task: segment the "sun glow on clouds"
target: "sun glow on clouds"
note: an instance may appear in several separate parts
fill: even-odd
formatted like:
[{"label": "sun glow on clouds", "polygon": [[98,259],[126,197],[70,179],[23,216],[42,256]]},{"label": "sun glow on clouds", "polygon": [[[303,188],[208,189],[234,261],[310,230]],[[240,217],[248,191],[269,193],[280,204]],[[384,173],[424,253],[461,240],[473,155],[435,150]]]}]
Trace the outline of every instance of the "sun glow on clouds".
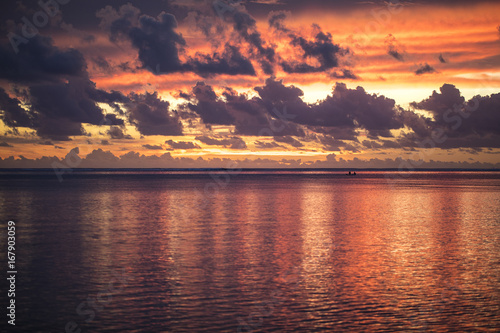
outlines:
[{"label": "sun glow on clouds", "polygon": [[[75,34],[55,30],[50,36],[54,42],[33,40],[19,56],[8,58],[11,68],[27,68],[26,59],[39,59],[43,65],[29,73],[0,71],[0,112],[1,119],[0,158],[23,155],[27,157],[62,156],[75,146],[81,147],[83,156],[101,147],[119,157],[133,150],[148,156],[170,153],[173,157],[246,158],[300,158],[310,161],[324,160],[331,153],[351,159],[383,156],[394,159],[418,148],[418,144],[430,136],[433,129],[445,127],[450,138],[433,156],[446,160],[462,161],[466,159],[493,162],[500,146],[493,143],[500,134],[500,130],[474,118],[454,132],[442,123],[443,112],[478,95],[487,98],[476,113],[492,124],[498,119],[493,110],[500,97],[495,95],[500,90],[500,4],[489,2],[449,6],[438,1],[432,4],[417,1],[396,6],[381,2],[377,5],[356,2],[336,8],[333,2],[309,7],[284,1],[278,3],[283,12],[252,11],[252,6],[238,5],[222,19],[214,14],[211,3],[181,4],[183,10],[172,16],[153,12],[146,1],[138,9],[131,5],[108,7],[97,5],[101,25],[81,27]],[[42,99],[44,88],[64,100],[61,104]],[[56,54],[66,60],[67,67],[56,68],[50,54]],[[67,100],[61,97],[61,91],[76,94]],[[240,142],[247,147],[232,147],[226,142]],[[10,44],[6,40],[1,47],[8,54]],[[82,42],[83,35],[92,35],[94,40]],[[127,24],[112,24],[118,18]],[[449,89],[445,84],[454,85],[457,90]],[[280,118],[274,111],[285,112]],[[213,140],[213,146],[203,142]]]}]

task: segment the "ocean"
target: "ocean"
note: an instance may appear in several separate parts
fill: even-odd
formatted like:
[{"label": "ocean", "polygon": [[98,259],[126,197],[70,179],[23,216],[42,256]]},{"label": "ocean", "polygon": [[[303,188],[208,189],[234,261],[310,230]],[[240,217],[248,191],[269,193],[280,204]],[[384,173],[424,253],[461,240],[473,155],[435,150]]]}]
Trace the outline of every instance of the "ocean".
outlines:
[{"label": "ocean", "polygon": [[[392,171],[357,171],[356,177],[337,170],[158,170],[75,170],[58,175],[51,170],[0,171],[0,199],[2,270],[7,276],[7,222],[15,222],[15,330],[25,332],[285,332],[500,331],[500,171],[424,171],[400,173]],[[4,314],[0,327],[12,329]],[[7,307],[6,292],[2,292],[2,308]],[[8,290],[8,281],[2,278],[2,290]]]}]

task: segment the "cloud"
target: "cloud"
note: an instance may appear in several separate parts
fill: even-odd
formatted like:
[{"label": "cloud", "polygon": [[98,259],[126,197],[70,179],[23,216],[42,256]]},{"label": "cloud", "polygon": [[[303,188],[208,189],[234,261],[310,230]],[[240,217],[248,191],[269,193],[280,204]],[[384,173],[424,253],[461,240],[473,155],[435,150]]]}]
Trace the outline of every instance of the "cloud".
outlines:
[{"label": "cloud", "polygon": [[389,34],[385,39],[385,43],[387,47],[387,53],[395,59],[399,61],[403,62],[405,61],[404,56],[404,51],[402,47],[398,43],[395,37],[391,34]]},{"label": "cloud", "polygon": [[201,147],[195,143],[187,141],[180,141],[176,142],[172,140],[168,140],[164,142],[167,144],[173,149],[181,149],[185,150],[194,149],[201,149]]},{"label": "cloud", "polygon": [[238,137],[233,136],[233,137],[219,139],[217,138],[213,138],[206,136],[199,136],[195,139],[203,143],[208,145],[221,146],[232,149],[245,149],[247,148],[246,144],[244,140]]},{"label": "cloud", "polygon": [[395,101],[386,97],[367,93],[361,86],[354,89],[348,89],[344,83],[336,83],[332,94],[314,104],[305,103],[301,98],[303,94],[302,90],[294,86],[285,86],[282,82],[271,78],[266,81],[266,86],[255,88],[268,110],[274,107],[280,110],[286,109],[288,114],[293,115],[292,121],[299,124],[315,127],[325,127],[345,129],[364,128],[372,135],[388,136],[391,129],[397,129],[403,126],[398,115],[398,110],[395,106]]},{"label": "cloud", "polygon": [[274,73],[273,65],[275,61],[275,53],[274,49],[266,44],[257,28],[256,22],[254,18],[246,12],[242,10],[242,7],[239,8],[235,6],[231,10],[227,11],[222,15],[225,20],[233,23],[233,28],[245,42],[246,42],[255,49],[254,56],[261,66],[265,74],[270,75]]},{"label": "cloud", "polygon": [[433,73],[437,71],[433,68],[433,67],[426,63],[424,65],[420,65],[418,69],[415,72],[416,75],[420,75],[428,73]]},{"label": "cloud", "polygon": [[285,143],[297,148],[303,147],[303,144],[299,141],[290,136],[275,136],[274,139],[276,142]]},{"label": "cloud", "polygon": [[447,61],[443,56],[441,53],[438,58],[441,64],[442,63],[447,63]]},{"label": "cloud", "polygon": [[179,48],[185,47],[186,43],[182,35],[176,32],[177,22],[174,16],[165,12],[161,12],[156,18],[146,15],[140,15],[140,10],[129,4],[120,7],[118,11],[114,10],[111,6],[107,6],[97,13],[97,17],[101,18],[101,27],[107,28],[110,33],[110,41],[116,41],[122,39],[127,39],[138,52],[138,58],[143,67],[155,73],[156,69],[160,69],[161,73],[172,73],[182,71],[186,69],[181,63],[179,56]]},{"label": "cloud", "polygon": [[413,127],[416,136],[406,135],[403,142],[404,144],[409,145],[431,139],[439,133],[440,141],[435,145],[442,149],[462,147],[466,148],[483,147],[500,147],[500,105],[500,94],[493,94],[489,96],[476,96],[467,101],[461,94],[460,90],[453,85],[449,84],[444,84],[439,90],[439,92],[435,91],[427,98],[419,102],[414,102],[410,105],[416,109],[425,110],[431,112],[433,118],[425,120],[420,126],[426,128],[419,131],[417,128]]},{"label": "cloud", "polygon": [[218,99],[212,87],[202,82],[198,82],[192,91],[198,102],[197,104],[189,103],[188,108],[195,112],[200,116],[204,123],[209,124],[228,125],[233,124],[234,118],[227,109],[226,104],[222,101]]},{"label": "cloud", "polygon": [[14,147],[8,143],[4,141],[3,141],[1,142],[0,143],[0,147]]},{"label": "cloud", "polygon": [[216,52],[212,55],[197,54],[195,58],[190,60],[189,65],[196,73],[203,77],[210,77],[216,74],[239,75],[248,75],[255,76],[256,74],[255,70],[251,62],[241,54],[240,50],[236,47],[227,43],[225,46],[224,51],[220,54]]},{"label": "cloud", "polygon": [[12,127],[33,127],[33,116],[30,111],[25,110],[20,106],[21,102],[16,98],[12,98],[8,95],[4,89],[0,87],[0,112],[1,110],[0,118],[7,126]]},{"label": "cloud", "polygon": [[38,35],[29,40],[29,43],[19,45],[19,53],[14,53],[10,44],[5,43],[0,45],[0,62],[2,65],[0,68],[0,78],[8,80],[12,82],[28,84],[36,82],[49,82],[60,81],[60,77],[81,77],[86,75],[86,63],[82,54],[78,51],[74,49],[62,50],[54,46],[51,38]]},{"label": "cloud", "polygon": [[332,78],[337,79],[346,79],[359,80],[360,78],[350,70],[346,69],[343,69],[339,71],[333,71],[330,75]]},{"label": "cloud", "polygon": [[[193,72],[203,77],[208,77],[219,74],[238,75],[255,75],[255,69],[249,60],[243,56],[236,46],[226,43],[223,52],[209,55],[199,53],[193,58],[186,57],[185,62],[181,61],[180,54],[186,46],[186,42],[182,35],[176,31],[178,26],[176,19],[173,15],[163,12],[155,18],[144,14],[140,16],[140,9],[128,4],[120,7],[118,11],[109,6],[99,11],[97,15],[101,20],[101,26],[108,30],[110,41],[128,40],[138,52],[138,59],[141,63],[143,68],[156,75],[160,75],[181,72]],[[252,34],[247,37],[253,40],[257,37]]]},{"label": "cloud", "polygon": [[96,88],[95,84],[89,79],[86,63],[81,53],[75,49],[62,50],[54,46],[50,38],[37,35],[28,42],[19,46],[20,52],[16,55],[10,47],[4,44],[0,44],[0,60],[4,66],[0,67],[0,79],[8,80],[12,84],[20,85],[23,89],[23,104],[27,105],[26,110],[20,107],[20,100],[7,96],[3,88],[0,92],[0,105],[3,109],[2,118],[9,127],[27,127],[36,130],[39,136],[56,140],[69,140],[70,136],[86,135],[81,124],[101,125],[106,123],[119,125],[123,125],[123,120],[116,117],[105,115],[103,109],[96,103],[105,103],[116,109],[116,102],[123,102],[125,98],[121,93],[115,92],[110,93]]},{"label": "cloud", "polygon": [[464,104],[465,98],[461,96],[460,90],[451,84],[445,84],[440,87],[439,92],[433,91],[432,95],[426,99],[419,102],[414,102],[410,105],[418,109],[431,111],[436,116],[441,116],[450,109],[453,110],[454,108]]},{"label": "cloud", "polygon": [[337,151],[346,150],[355,152],[359,151],[356,147],[351,144],[345,142],[341,140],[338,140],[328,135],[324,135],[320,137],[320,142],[324,145],[323,149],[327,151]]},{"label": "cloud", "polygon": [[[293,60],[286,61],[282,61],[281,65],[284,71],[288,73],[310,73],[326,71],[330,69],[339,67],[339,57],[350,52],[348,48],[343,48],[338,44],[333,43],[332,36],[329,32],[323,32],[319,26],[313,25],[315,33],[313,40],[309,40],[294,32],[289,32],[288,36],[291,40],[291,45],[301,49],[303,61],[298,62]],[[317,61],[318,65],[312,65],[304,61],[310,60],[311,59]]]},{"label": "cloud", "polygon": [[112,126],[107,132],[111,139],[117,140],[124,139],[133,139],[132,136],[124,134],[122,129],[121,128],[116,126]]},{"label": "cloud", "polygon": [[189,109],[199,115],[205,124],[212,125],[235,125],[235,134],[241,135],[262,136],[287,135],[304,136],[304,129],[300,126],[288,120],[294,116],[288,115],[284,109],[279,110],[270,105],[268,110],[267,105],[258,97],[249,98],[246,94],[240,94],[227,87],[221,96],[217,96],[212,87],[202,82],[198,82],[192,90],[191,94],[193,98],[189,98],[192,102],[187,104]]},{"label": "cloud", "polygon": [[154,145],[146,144],[142,146],[144,148],[150,150],[164,150],[162,146],[160,145]]},{"label": "cloud", "polygon": [[268,142],[256,141],[255,143],[255,147],[259,149],[273,149],[277,148],[286,149],[284,146],[280,145],[275,142]]},{"label": "cloud", "polygon": [[177,114],[169,112],[169,103],[160,99],[157,92],[151,93],[146,92],[143,94],[132,93],[129,95],[130,101],[127,106],[130,123],[135,125],[137,129],[141,134],[146,136],[153,135],[176,136],[182,135],[182,125]]},{"label": "cloud", "polygon": [[[448,162],[431,160],[426,162],[412,159],[403,159],[399,157],[395,159],[380,159],[376,158],[364,159],[355,158],[351,160],[346,160],[331,153],[323,160],[318,160],[312,163],[303,162],[299,159],[295,160],[289,160],[285,159],[277,160],[264,159],[260,158],[237,161],[237,168],[280,168],[284,167],[321,168],[399,168],[403,167],[416,168],[479,169],[500,169],[500,163],[462,162]],[[235,161],[227,158],[204,159],[200,157],[194,159],[182,157],[174,158],[169,152],[161,155],[145,156],[133,151],[117,157],[111,152],[98,149],[81,158],[80,167],[85,168],[222,168],[235,167]],[[9,157],[0,159],[0,168],[52,168],[55,163],[64,164],[68,158],[74,158],[77,151],[69,154],[64,160],[56,157],[43,157],[35,159]],[[71,173],[62,173],[62,178],[69,177]]]}]

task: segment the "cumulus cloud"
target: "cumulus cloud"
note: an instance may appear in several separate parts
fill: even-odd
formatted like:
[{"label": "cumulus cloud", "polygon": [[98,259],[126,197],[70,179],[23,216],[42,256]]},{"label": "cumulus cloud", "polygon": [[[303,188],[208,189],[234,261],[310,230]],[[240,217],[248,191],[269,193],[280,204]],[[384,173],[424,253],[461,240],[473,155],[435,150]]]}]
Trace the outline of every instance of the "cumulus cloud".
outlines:
[{"label": "cumulus cloud", "polygon": [[100,125],[107,123],[111,125],[123,125],[123,120],[115,117],[105,115],[103,109],[96,103],[106,103],[115,108],[117,102],[123,102],[126,98],[119,92],[108,92],[98,89],[88,76],[86,63],[81,53],[75,49],[62,50],[54,46],[50,38],[37,35],[28,43],[19,45],[20,52],[16,55],[8,44],[0,44],[0,61],[3,65],[0,69],[0,79],[5,79],[12,83],[25,87],[24,101],[29,107],[25,109],[20,107],[20,100],[7,95],[3,89],[0,92],[0,105],[3,111],[2,118],[8,127],[28,127],[36,130],[39,136],[59,140],[69,140],[70,136],[84,135],[82,123]]},{"label": "cumulus cloud", "polygon": [[[56,157],[43,157],[35,159],[9,157],[0,159],[0,167],[7,168],[34,168],[39,167],[52,168],[55,163],[63,164],[77,156],[82,159],[79,167],[86,168],[202,168],[235,168],[235,161],[227,158],[204,159],[200,157],[195,159],[182,157],[175,158],[169,153],[165,153],[159,156],[155,155],[148,156],[132,151],[120,156],[116,156],[111,152],[98,149],[83,157],[78,156],[78,151],[68,154],[63,160]],[[283,159],[279,160],[261,159],[245,159],[237,162],[237,168],[278,168],[282,167],[325,168],[398,168],[403,165],[418,168],[426,168],[489,169],[500,168],[500,163],[462,162],[446,162],[431,160],[427,162],[410,159],[406,160],[399,157],[395,159],[380,159],[376,158],[364,159],[355,158],[351,160],[346,160],[331,153],[323,160],[318,160],[312,163],[303,162],[299,159],[295,160]],[[70,177],[71,173],[62,173],[61,178]],[[58,176],[54,172],[54,177]]]},{"label": "cumulus cloud", "polygon": [[202,82],[198,82],[192,90],[192,102],[187,104],[189,109],[199,115],[205,124],[214,125],[235,125],[235,134],[242,135],[264,136],[285,135],[304,136],[304,130],[298,125],[290,121],[295,116],[287,114],[286,110],[282,109],[278,110],[271,105],[269,107],[260,98],[254,97],[250,98],[244,94],[239,94],[235,91],[228,88],[223,92],[222,96],[217,96],[212,87]]},{"label": "cumulus cloud", "polygon": [[188,106],[191,110],[197,113],[206,124],[230,125],[234,122],[234,118],[227,109],[226,105],[223,101],[219,99],[211,86],[207,85],[203,82],[198,82],[192,91],[197,100],[197,104],[189,103]]},{"label": "cumulus cloud", "polygon": [[[240,51],[236,46],[226,43],[223,51],[209,55],[198,53],[193,59],[186,56],[184,61],[181,60],[181,54],[186,46],[186,42],[182,34],[177,32],[177,20],[172,14],[161,12],[156,18],[140,13],[140,9],[128,4],[122,6],[117,10],[109,6],[99,11],[97,15],[101,20],[101,26],[107,30],[111,41],[128,40],[138,53],[138,59],[141,63],[143,68],[156,75],[160,75],[188,71],[193,72],[203,77],[207,77],[218,74],[239,75],[255,75],[255,69],[251,63]],[[252,40],[256,38],[253,33],[247,36]]]},{"label": "cumulus cloud", "polygon": [[257,87],[256,89],[264,103],[270,108],[274,106],[280,109],[286,108],[287,112],[295,117],[291,120],[299,124],[317,127],[358,128],[364,128],[374,135],[388,136],[391,129],[397,129],[403,126],[398,116],[398,110],[395,106],[395,101],[386,97],[367,93],[361,86],[351,90],[342,83],[336,83],[332,94],[314,104],[305,103],[301,98],[303,91],[294,86],[286,86],[280,81],[273,79],[267,79],[265,87]]},{"label": "cumulus cloud", "polygon": [[129,121],[136,126],[137,130],[142,134],[147,136],[152,135],[177,136],[182,135],[182,125],[177,114],[175,113],[171,113],[169,109],[169,103],[160,99],[157,92],[151,93],[146,92],[143,94],[130,93],[129,97],[131,102],[129,102],[127,107],[129,111]]},{"label": "cumulus cloud", "polygon": [[[449,84],[444,84],[439,90],[439,92],[435,91],[427,98],[419,102],[414,102],[410,105],[417,109],[429,111],[432,115],[432,119],[426,119],[424,122],[420,121],[421,130],[413,127],[416,137],[408,136],[404,137],[411,142],[421,142],[428,138],[437,141],[436,146],[443,148],[451,148],[462,147],[466,148],[493,147],[500,147],[500,105],[500,94],[493,94],[489,96],[476,96],[467,101],[461,94],[460,90],[453,85]],[[435,137],[439,137],[438,141]]]}]

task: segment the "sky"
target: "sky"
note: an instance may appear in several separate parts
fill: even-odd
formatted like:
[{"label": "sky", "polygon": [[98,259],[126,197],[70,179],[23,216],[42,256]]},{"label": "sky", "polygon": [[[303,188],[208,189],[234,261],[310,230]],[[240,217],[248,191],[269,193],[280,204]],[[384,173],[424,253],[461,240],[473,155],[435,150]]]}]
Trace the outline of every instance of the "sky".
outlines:
[{"label": "sky", "polygon": [[130,1],[26,0],[1,3],[0,19],[0,168],[26,167],[63,168],[89,167],[164,168],[228,167],[236,162],[242,167],[347,168],[500,168],[500,1],[397,1],[244,0]]}]

